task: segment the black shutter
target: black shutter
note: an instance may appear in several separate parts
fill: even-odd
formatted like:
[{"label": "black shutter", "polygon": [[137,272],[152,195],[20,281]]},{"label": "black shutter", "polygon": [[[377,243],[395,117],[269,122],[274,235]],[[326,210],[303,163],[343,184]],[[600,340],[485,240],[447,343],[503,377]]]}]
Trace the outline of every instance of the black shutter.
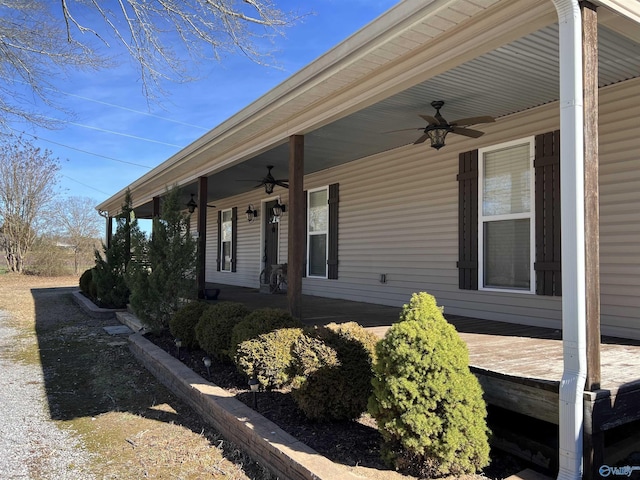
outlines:
[{"label": "black shutter", "polygon": [[231,262],[231,272],[237,272],[237,260],[236,262],[237,253],[237,207],[232,207],[232,232],[231,257],[232,255]]},{"label": "black shutter", "polygon": [[221,249],[222,251],[221,242],[222,234],[221,236],[222,222],[222,212],[220,209],[217,213],[217,247],[216,270],[221,272],[221,261],[222,263],[221,255]]},{"label": "black shutter", "polygon": [[304,234],[304,246],[302,266],[303,266],[302,275],[303,278],[307,276],[307,268],[308,246],[308,193],[305,189],[304,193],[303,191],[304,201],[303,205],[304,209],[304,216],[305,220],[304,229],[305,229]]},{"label": "black shutter", "polygon": [[328,230],[328,279],[338,279],[338,215],[339,193],[339,183],[329,185],[328,196],[329,232]]},{"label": "black shutter", "polygon": [[535,202],[536,216],[535,221],[536,229],[535,236],[536,250],[534,268],[536,272],[536,294],[541,295],[558,296],[562,295],[561,272],[561,237],[560,214],[560,131],[555,131],[535,136],[535,157],[534,161],[535,175]]},{"label": "black shutter", "polygon": [[457,177],[459,184],[459,230],[458,234],[459,240],[459,258],[457,265],[459,272],[459,289],[478,290],[478,149],[459,154],[459,173]]}]

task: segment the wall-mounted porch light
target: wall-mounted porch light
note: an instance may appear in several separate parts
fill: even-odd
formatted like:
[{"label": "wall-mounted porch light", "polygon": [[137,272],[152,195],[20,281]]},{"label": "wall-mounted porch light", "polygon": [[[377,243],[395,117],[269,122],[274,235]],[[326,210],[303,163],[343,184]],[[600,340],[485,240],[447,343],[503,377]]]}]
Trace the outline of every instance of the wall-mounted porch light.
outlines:
[{"label": "wall-mounted porch light", "polygon": [[249,204],[247,209],[246,212],[247,220],[250,224],[254,219],[258,217],[258,212],[255,208],[253,204]]},{"label": "wall-mounted porch light", "polygon": [[280,218],[285,211],[286,213],[286,206],[282,204],[281,205],[279,200],[276,200],[276,204],[272,207],[272,211],[274,218],[275,216],[276,221],[279,221]]},{"label": "wall-mounted porch light", "polygon": [[195,209],[197,208],[197,204],[194,199],[195,194],[191,194],[191,198],[189,202],[186,205],[190,214],[194,213]]}]

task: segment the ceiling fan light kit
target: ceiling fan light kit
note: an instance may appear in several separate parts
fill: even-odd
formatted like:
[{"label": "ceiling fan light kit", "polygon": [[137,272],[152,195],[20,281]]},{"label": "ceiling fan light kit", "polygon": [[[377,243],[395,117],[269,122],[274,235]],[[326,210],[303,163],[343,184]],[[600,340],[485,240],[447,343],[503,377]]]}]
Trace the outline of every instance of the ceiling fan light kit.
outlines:
[{"label": "ceiling fan light kit", "polygon": [[[275,179],[271,173],[271,170],[274,168],[272,164],[267,166],[268,171],[267,175],[260,180],[257,180],[258,184],[253,188],[258,188],[264,185],[265,193],[269,195],[272,194],[276,186],[279,186],[285,188],[289,187],[288,183],[288,179]],[[239,180],[242,181],[255,181],[253,180]]]},{"label": "ceiling fan light kit", "polygon": [[[430,104],[436,111],[435,115],[418,115],[427,122],[427,126],[418,128],[418,129],[424,132],[413,144],[420,144],[430,139],[431,147],[437,150],[445,146],[445,138],[450,133],[466,136],[472,138],[478,138],[484,134],[484,132],[464,127],[475,124],[496,122],[494,118],[490,116],[482,116],[465,118],[454,121],[450,123],[446,121],[440,113],[440,109],[444,106],[444,101],[434,101]],[[415,130],[413,129],[405,129],[398,131]]]}]

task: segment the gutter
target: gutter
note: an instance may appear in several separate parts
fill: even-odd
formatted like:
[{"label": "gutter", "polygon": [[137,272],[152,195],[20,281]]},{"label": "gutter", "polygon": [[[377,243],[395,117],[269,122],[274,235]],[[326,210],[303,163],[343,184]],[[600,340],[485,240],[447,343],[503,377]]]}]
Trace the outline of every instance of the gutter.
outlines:
[{"label": "gutter", "polygon": [[560,147],[561,183],[562,319],[564,369],[559,391],[559,480],[582,479],[583,437],[583,395],[586,377],[586,312],[585,267],[584,198],[584,141],[582,57],[582,36],[581,13],[577,0],[552,0],[557,10],[559,22],[560,104],[560,121],[561,143]]}]

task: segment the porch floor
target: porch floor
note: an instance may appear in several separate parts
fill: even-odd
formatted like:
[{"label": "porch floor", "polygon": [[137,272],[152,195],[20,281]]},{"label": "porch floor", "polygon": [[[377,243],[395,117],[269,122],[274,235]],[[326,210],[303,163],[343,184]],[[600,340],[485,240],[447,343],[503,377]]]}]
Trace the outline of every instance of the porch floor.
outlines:
[{"label": "porch floor", "polygon": [[[469,349],[470,365],[475,369],[526,379],[539,380],[544,384],[556,384],[561,380],[563,369],[561,331],[553,329],[451,315],[445,314],[447,320],[454,325]],[[391,324],[398,320],[401,308],[345,300],[303,295],[302,304],[303,320],[306,325],[318,325],[336,322],[355,321],[382,337]],[[603,337],[601,345],[601,389],[615,394],[621,386],[627,387],[637,383],[640,390],[640,341],[608,337]],[[218,301],[236,301],[244,303],[250,308],[272,307],[286,309],[288,305],[286,294],[264,294],[250,288],[217,284],[207,284],[207,288],[221,288]]]}]

